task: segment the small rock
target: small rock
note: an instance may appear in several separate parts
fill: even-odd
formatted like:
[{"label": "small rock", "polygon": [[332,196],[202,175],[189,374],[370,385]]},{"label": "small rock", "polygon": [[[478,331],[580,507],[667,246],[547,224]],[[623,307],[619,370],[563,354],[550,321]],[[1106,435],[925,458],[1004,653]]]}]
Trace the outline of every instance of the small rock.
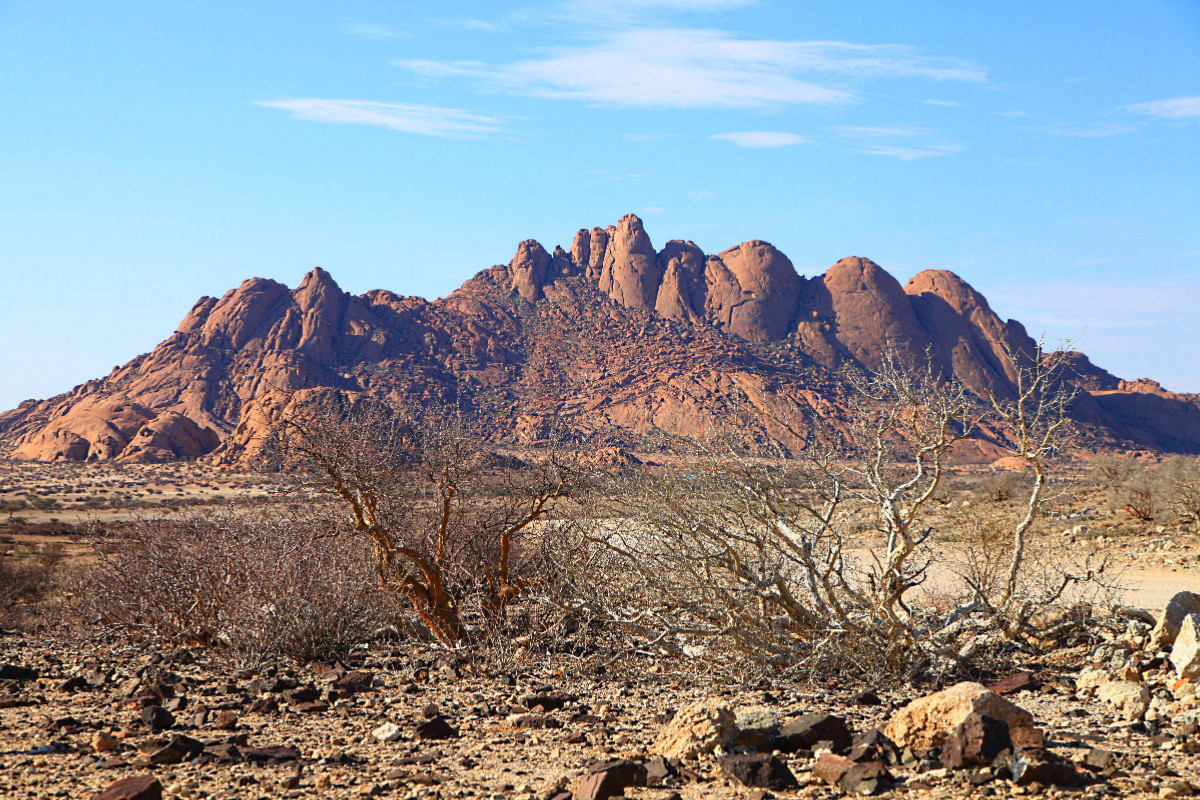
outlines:
[{"label": "small rock", "polygon": [[1137,721],[1143,718],[1149,706],[1150,698],[1149,690],[1144,685],[1129,681],[1118,680],[1105,682],[1097,688],[1097,697],[1110,705],[1118,716],[1129,721]]},{"label": "small rock", "polygon": [[1186,617],[1192,614],[1200,614],[1200,595],[1187,591],[1183,591],[1176,594],[1171,598],[1150,635],[1149,648],[1155,650],[1174,643],[1184,621]]},{"label": "small rock", "polygon": [[884,733],[900,747],[908,747],[917,752],[941,745],[946,738],[967,716],[976,711],[1006,722],[1011,732],[1018,728],[1033,728],[1033,719],[1031,713],[975,682],[964,682],[911,702],[895,714],[884,729]]},{"label": "small rock", "polygon": [[119,740],[113,736],[111,732],[100,730],[93,735],[91,741],[91,747],[94,752],[101,753],[110,751],[116,748],[119,744]]},{"label": "small rock", "polygon": [[892,778],[885,765],[879,762],[854,762],[840,756],[827,752],[821,754],[812,767],[812,775],[825,782],[836,785],[845,792],[867,795],[878,794],[891,788]]},{"label": "small rock", "polygon": [[593,766],[587,775],[580,780],[574,793],[575,800],[607,800],[611,797],[621,796],[626,788],[647,785],[647,771],[644,766],[628,759],[620,759]]},{"label": "small rock", "polygon": [[1003,696],[1026,690],[1034,690],[1041,685],[1032,674],[1017,672],[989,685],[987,689]]},{"label": "small rock", "polygon": [[437,740],[455,738],[459,737],[459,731],[455,728],[442,716],[437,716],[417,726],[416,734],[419,739],[428,740]]},{"label": "small rock", "polygon": [[1181,679],[1194,680],[1200,677],[1200,614],[1188,614],[1183,621],[1174,642],[1170,660],[1176,671],[1177,676]]},{"label": "small rock", "polygon": [[38,670],[16,664],[6,663],[0,665],[0,680],[13,680],[22,682],[34,680],[39,676]]},{"label": "small rock", "polygon": [[1007,723],[976,711],[967,716],[947,737],[942,747],[942,761],[945,766],[952,769],[960,769],[972,766],[981,766],[990,764],[1003,752],[1013,747]]},{"label": "small rock", "polygon": [[98,796],[96,800],[162,800],[162,786],[158,779],[152,776],[140,775],[119,780],[109,786]]},{"label": "small rock", "polygon": [[773,737],[779,728],[779,720],[774,711],[764,706],[750,706],[737,709],[735,713],[735,731],[734,744],[755,748],[760,751],[769,751]]},{"label": "small rock", "polygon": [[793,753],[803,750],[810,750],[820,742],[830,742],[834,752],[844,752],[850,748],[853,736],[845,721],[840,717],[828,714],[811,714],[798,717],[782,725],[773,745],[780,751],[786,753]]},{"label": "small rock", "polygon": [[783,790],[797,787],[798,783],[794,775],[786,765],[773,755],[760,753],[736,754],[722,756],[716,761],[722,770],[746,786],[779,790]]},{"label": "small rock", "polygon": [[212,721],[212,725],[216,730],[229,731],[234,730],[238,727],[239,719],[238,715],[232,710],[223,710],[218,713]]},{"label": "small rock", "polygon": [[381,742],[388,743],[398,741],[401,737],[402,733],[401,729],[397,724],[390,723],[385,723],[374,729],[371,733],[372,737]]},{"label": "small rock", "polygon": [[171,712],[160,706],[148,706],[142,710],[141,718],[144,724],[152,730],[161,730],[173,727],[175,724],[175,720],[174,716]]}]

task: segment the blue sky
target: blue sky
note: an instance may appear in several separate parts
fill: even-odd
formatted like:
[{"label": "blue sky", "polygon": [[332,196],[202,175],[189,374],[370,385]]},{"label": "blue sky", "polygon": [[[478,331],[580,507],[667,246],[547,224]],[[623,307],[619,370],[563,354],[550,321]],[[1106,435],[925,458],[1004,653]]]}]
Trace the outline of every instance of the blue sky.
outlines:
[{"label": "blue sky", "polygon": [[346,290],[443,296],[481,268],[508,260],[522,238],[567,244],[576,228],[611,224],[629,210],[641,215],[655,244],[688,237],[710,253],[751,238],[767,239],[787,253],[803,275],[819,274],[844,255],[870,256],[904,282],[921,268],[951,268],[986,294],[1000,315],[1022,319],[1035,334],[1075,338],[1097,363],[1124,377],[1154,377],[1176,391],[1200,391],[1200,44],[1200,4],[1192,0],[1129,2],[799,2],[795,0],[581,0],[553,3],[439,2],[0,2],[0,408],[65,390],[151,348],[169,333],[199,296],[221,294],[252,275],[295,284],[313,265],[325,266]]}]

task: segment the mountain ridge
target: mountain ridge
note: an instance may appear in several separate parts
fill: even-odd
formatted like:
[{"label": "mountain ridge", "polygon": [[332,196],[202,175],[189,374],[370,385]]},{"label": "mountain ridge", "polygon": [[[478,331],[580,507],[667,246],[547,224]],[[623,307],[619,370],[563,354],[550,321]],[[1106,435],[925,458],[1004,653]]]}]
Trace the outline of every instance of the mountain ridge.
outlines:
[{"label": "mountain ridge", "polygon": [[[325,269],[315,267],[294,290],[270,279],[251,278],[219,298],[201,297],[168,339],[109,374],[54,397],[25,403],[0,415],[0,436],[16,458],[81,461],[115,459],[154,461],[205,456],[235,461],[280,414],[327,391],[359,390],[393,403],[463,402],[494,419],[497,437],[536,442],[552,426],[564,426],[578,439],[633,446],[655,430],[696,434],[715,420],[721,399],[735,389],[763,412],[806,420],[839,418],[847,390],[835,371],[847,360],[876,368],[885,342],[913,360],[929,351],[941,371],[955,375],[978,395],[1011,393],[1014,374],[1004,351],[1033,352],[1034,342],[1019,322],[998,317],[981,294],[949,270],[923,270],[904,285],[869,258],[847,257],[811,278],[799,274],[787,256],[763,240],[751,240],[708,256],[692,242],[674,239],[656,251],[638,216],[626,215],[615,226],[578,230],[568,250],[523,240],[510,261],[481,271],[445,298],[431,301],[378,289],[356,296],[343,291]],[[1109,445],[1200,452],[1200,400],[1168,392],[1152,381],[1120,381],[1079,354],[1072,358],[1084,392],[1075,414]],[[788,447],[797,444],[764,416],[762,434]]]}]

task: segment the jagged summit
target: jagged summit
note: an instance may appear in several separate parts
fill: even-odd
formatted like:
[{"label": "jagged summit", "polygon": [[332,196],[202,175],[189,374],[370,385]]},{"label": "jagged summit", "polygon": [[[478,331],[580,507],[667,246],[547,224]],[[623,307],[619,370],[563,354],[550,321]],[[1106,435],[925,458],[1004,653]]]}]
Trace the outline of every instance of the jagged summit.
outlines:
[{"label": "jagged summit", "polygon": [[[391,402],[440,402],[455,398],[492,418],[496,437],[535,442],[555,421],[580,440],[635,445],[649,431],[701,432],[722,396],[735,388],[763,410],[811,420],[839,416],[846,389],[835,370],[848,359],[876,367],[885,342],[916,358],[930,351],[945,374],[955,374],[977,394],[1010,392],[1013,374],[1004,349],[1028,352],[1034,345],[1019,322],[999,319],[984,297],[951,271],[925,270],[904,285],[869,258],[845,257],[819,276],[802,276],[787,256],[765,241],[752,240],[710,255],[689,241],[673,240],[656,249],[641,220],[631,213],[612,226],[577,231],[568,250],[523,240],[509,263],[485,270],[444,299],[431,302],[382,290],[351,296],[321,267],[309,272],[295,289],[262,277],[249,279],[220,298],[201,297],[172,335],[151,352],[69,392],[0,414],[0,436],[18,459],[67,460],[194,458],[217,450],[217,457],[234,461],[287,409],[331,391],[361,391]],[[1144,447],[1200,451],[1200,407],[1194,397],[1171,394],[1152,382],[1122,382],[1080,356],[1076,361],[1086,396],[1077,413],[1111,439]],[[786,433],[767,424],[761,433],[789,446]]]}]

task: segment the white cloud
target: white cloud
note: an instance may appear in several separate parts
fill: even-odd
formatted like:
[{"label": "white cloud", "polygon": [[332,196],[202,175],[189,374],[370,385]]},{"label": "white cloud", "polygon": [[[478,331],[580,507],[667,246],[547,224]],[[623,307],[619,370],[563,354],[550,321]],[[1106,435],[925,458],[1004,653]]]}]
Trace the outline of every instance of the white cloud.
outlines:
[{"label": "white cloud", "polygon": [[386,39],[395,38],[408,35],[399,31],[381,26],[365,23],[355,22],[353,23],[346,23],[341,26],[342,32],[351,35],[360,36],[369,38]]},{"label": "white cloud", "polygon": [[812,75],[845,79],[900,78],[986,82],[986,72],[970,62],[925,55],[903,44],[863,45],[843,42],[748,39],[720,30],[626,27],[583,44],[548,48],[534,58],[500,65],[420,60],[395,61],[397,66],[431,77],[470,76],[492,89],[533,96],[579,100],[614,106],[684,108],[761,108],[803,104],[836,104],[855,99],[850,89],[813,82]]},{"label": "white cloud", "polygon": [[951,155],[964,150],[961,145],[945,143],[914,146],[895,145],[884,143],[863,145],[856,151],[864,154],[889,156],[904,161],[909,161],[932,157]]},{"label": "white cloud", "polygon": [[745,148],[771,148],[809,143],[808,139],[792,133],[768,131],[747,131],[745,132],[735,132],[713,135],[710,139],[726,141]]},{"label": "white cloud", "polygon": [[[834,129],[842,138],[852,142],[855,151],[863,154],[889,156],[904,161],[909,161],[932,157],[950,155],[962,151],[963,147],[956,143],[931,139],[929,133],[921,128],[905,126],[840,126]],[[894,140],[898,138],[902,139],[899,143]]]},{"label": "white cloud", "polygon": [[1135,104],[1126,106],[1125,110],[1137,113],[1165,119],[1187,119],[1200,117],[1200,96],[1190,96],[1166,99]]},{"label": "white cloud", "polygon": [[923,104],[942,107],[955,108],[966,108],[965,104],[959,102],[936,99],[925,99],[918,101]]},{"label": "white cloud", "polygon": [[311,121],[379,126],[399,131],[437,137],[462,139],[479,138],[503,131],[500,120],[455,109],[415,104],[387,103],[359,100],[306,98],[274,101],[262,101],[255,104],[287,111],[297,118]]},{"label": "white cloud", "polygon": [[1041,128],[1043,132],[1056,136],[1063,136],[1079,138],[1107,138],[1132,132],[1137,130],[1137,126],[1131,124],[1118,122],[1094,122],[1092,123],[1059,123]]}]

